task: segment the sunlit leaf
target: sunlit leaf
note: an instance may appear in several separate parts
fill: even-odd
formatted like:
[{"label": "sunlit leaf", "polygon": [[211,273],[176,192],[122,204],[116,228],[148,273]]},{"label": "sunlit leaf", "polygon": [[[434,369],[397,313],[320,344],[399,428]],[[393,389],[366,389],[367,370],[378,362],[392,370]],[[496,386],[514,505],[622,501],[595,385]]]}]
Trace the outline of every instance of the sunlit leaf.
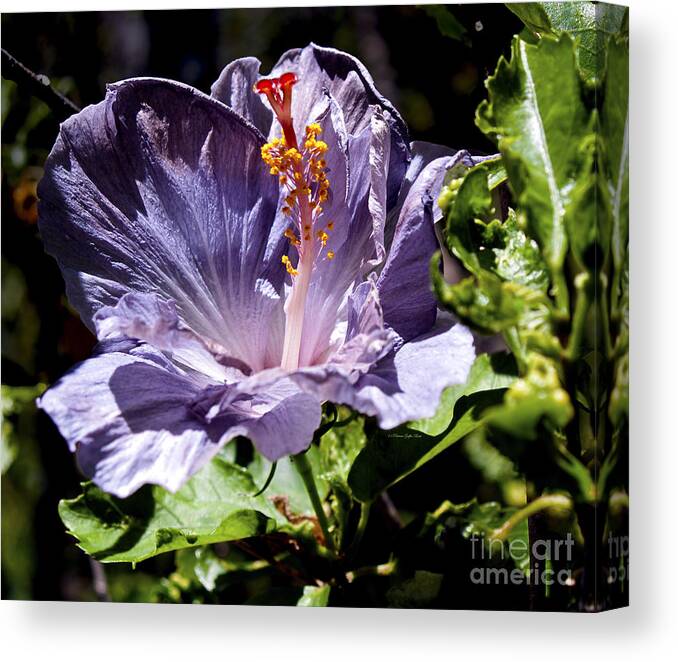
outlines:
[{"label": "sunlit leaf", "polygon": [[320,587],[316,586],[305,586],[301,598],[297,601],[297,606],[302,607],[326,607],[328,604],[330,592],[330,585],[324,585]]},{"label": "sunlit leaf", "polygon": [[68,530],[78,541],[80,547],[89,554],[104,562],[137,562],[167,551],[260,535],[275,530],[282,517],[264,496],[252,497],[257,488],[248,471],[217,458],[189,480],[175,495],[157,486],[145,486],[127,499],[119,499],[105,493],[91,483],[83,483],[83,493],[75,499],[60,501],[59,513]]},{"label": "sunlit leaf", "polygon": [[582,97],[582,83],[577,72],[573,42],[567,34],[557,39],[543,39],[536,45],[527,44],[518,38],[513,40],[511,61],[500,59],[496,73],[487,80],[489,99],[478,108],[477,122],[482,131],[497,140],[509,178],[509,184],[520,207],[525,213],[530,234],[538,241],[553,275],[558,275],[563,263],[568,244],[565,226],[565,214],[573,181],[580,169],[581,143],[591,134],[591,119]]}]

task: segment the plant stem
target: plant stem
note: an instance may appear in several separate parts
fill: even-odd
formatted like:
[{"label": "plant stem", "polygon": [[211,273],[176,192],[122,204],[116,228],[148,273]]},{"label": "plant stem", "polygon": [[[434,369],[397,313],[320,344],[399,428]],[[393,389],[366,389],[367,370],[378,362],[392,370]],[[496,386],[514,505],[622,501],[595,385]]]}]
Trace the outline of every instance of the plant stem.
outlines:
[{"label": "plant stem", "polygon": [[336,549],[334,540],[329,531],[329,524],[318,493],[311,466],[305,454],[301,453],[290,457],[298,473],[302,479],[312,504],[315,513],[324,536],[326,546],[331,552],[336,553]]},{"label": "plant stem", "polygon": [[574,313],[572,319],[572,325],[566,353],[567,358],[571,361],[578,359],[581,351],[581,344],[584,336],[588,315],[592,300],[592,294],[591,279],[589,275],[585,273],[581,273],[575,279],[575,286],[577,291],[577,295]]},{"label": "plant stem", "polygon": [[358,578],[368,576],[388,576],[394,573],[396,569],[396,562],[393,560],[386,563],[375,566],[369,566],[357,569],[346,574],[347,581],[351,583]]},{"label": "plant stem", "polygon": [[526,506],[516,512],[499,527],[492,532],[490,536],[491,540],[497,540],[504,541],[515,526],[525,519],[532,516],[541,511],[553,507],[558,507],[566,509],[572,509],[572,501],[568,496],[561,494],[548,494],[541,496],[527,504]]},{"label": "plant stem", "polygon": [[111,602],[111,597],[109,591],[106,574],[102,563],[90,557],[89,560],[92,573],[93,585],[94,591],[97,597],[100,602]]},{"label": "plant stem", "polygon": [[569,319],[570,309],[570,296],[567,281],[563,273],[562,266],[560,265],[555,268],[551,268],[553,285],[554,285],[557,313],[564,320]]},{"label": "plant stem", "polygon": [[353,540],[349,548],[347,553],[349,557],[353,557],[357,552],[365,531],[369,518],[372,502],[361,502],[360,509],[360,516]]}]

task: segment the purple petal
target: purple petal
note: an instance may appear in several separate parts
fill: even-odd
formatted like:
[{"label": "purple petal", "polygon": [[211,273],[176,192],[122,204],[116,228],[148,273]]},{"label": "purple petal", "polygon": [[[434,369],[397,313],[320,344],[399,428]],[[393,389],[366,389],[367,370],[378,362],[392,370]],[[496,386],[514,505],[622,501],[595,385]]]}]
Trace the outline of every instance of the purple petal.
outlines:
[{"label": "purple petal", "polygon": [[384,321],[406,341],[428,331],[436,320],[436,300],[430,284],[429,263],[433,254],[439,247],[434,227],[437,206],[436,199],[448,170],[470,158],[467,152],[458,152],[452,156],[441,156],[424,165],[425,159],[440,152],[439,148],[424,143],[417,146],[412,168],[419,171],[415,178],[410,172],[411,185],[405,180],[406,197],[403,201],[388,257],[378,282],[378,288],[384,312]]},{"label": "purple petal", "polygon": [[103,342],[98,354],[77,366],[49,389],[38,402],[55,422],[85,474],[104,490],[124,498],[146,483],[158,484],[173,492],[210,460],[225,443],[237,436],[245,436],[251,439],[260,452],[272,460],[305,450],[310,444],[321,418],[321,406],[317,398],[302,391],[285,376],[261,389],[245,392],[234,384],[204,387],[203,381],[181,371],[160,353],[145,345],[138,345],[129,340],[111,339]]},{"label": "purple petal", "polygon": [[[277,76],[288,71],[296,72],[299,80],[294,89],[292,113],[297,133],[302,134],[305,127],[317,114],[317,108],[327,94],[333,97],[343,112],[347,132],[356,136],[369,126],[370,108],[374,106],[381,108],[394,135],[392,146],[394,162],[408,158],[408,134],[407,127],[396,109],[377,89],[367,69],[359,60],[348,54],[334,49],[311,44],[302,49],[292,49],[282,56],[271,72],[271,76]],[[252,99],[257,96],[250,84],[261,64],[253,58],[243,58],[228,65],[212,88],[212,95],[235,109],[263,130],[268,121],[262,122],[259,107]],[[391,192],[397,195],[397,188]]]},{"label": "purple petal", "polygon": [[306,319],[300,359],[301,365],[311,365],[327,357],[326,350],[337,323],[341,321],[347,298],[354,286],[364,278],[366,272],[384,258],[384,228],[387,205],[387,181],[391,165],[386,157],[392,136],[379,109],[373,108],[370,122],[360,135],[348,137],[348,170],[349,178],[347,200],[344,211],[334,219],[329,208],[326,217],[335,221],[335,230],[331,233],[327,249],[335,253],[334,260],[322,260],[316,267],[306,302]]},{"label": "purple petal", "polygon": [[360,379],[356,385],[356,408],[364,413],[377,416],[380,426],[385,429],[396,427],[404,422],[433,416],[437,409],[442,391],[447,387],[465,382],[475,357],[471,331],[442,315],[431,331],[405,344],[383,360],[371,371]]},{"label": "purple petal", "polygon": [[279,261],[286,242],[282,236],[270,236],[278,193],[276,183],[262,166],[259,149],[263,139],[257,130],[226,106],[186,86],[154,79],[136,79],[110,86],[104,102],[87,108],[66,122],[48,160],[40,189],[40,229],[48,252],[56,257],[65,276],[68,297],[91,328],[93,315],[101,306],[112,305],[126,292],[149,292],[175,301],[181,320],[202,336],[220,344],[255,369],[265,367],[267,360],[274,361],[280,350],[269,344],[276,335],[267,332],[285,324],[279,294],[284,273]]},{"label": "purple petal", "polygon": [[265,137],[269,135],[273,121],[273,113],[269,106],[263,102],[261,95],[254,91],[254,86],[261,76],[260,71],[261,62],[256,57],[243,57],[232,62],[224,68],[218,79],[211,87],[211,96],[220,101],[231,108],[254,124]]},{"label": "purple petal", "polygon": [[443,390],[449,386],[465,382],[475,355],[472,336],[469,330],[453,322],[448,316],[441,316],[434,328],[426,334],[404,344],[380,360],[365,374],[349,373],[345,366],[329,364],[300,370],[291,375],[303,389],[317,394],[320,399],[348,405],[365,415],[376,416],[381,428],[390,429],[408,421],[429,417],[435,413]]},{"label": "purple petal", "polygon": [[[272,370],[278,377],[258,386],[255,379],[215,389],[204,415],[206,420],[227,429],[229,436],[242,435],[250,439],[260,453],[272,461],[306,450],[312,442],[313,436],[321,421],[321,403],[315,396],[303,391],[285,375],[276,370]],[[199,402],[195,406],[205,406]]]},{"label": "purple petal", "polygon": [[249,367],[236,359],[227,356],[224,349],[202,338],[182,324],[173,301],[164,301],[152,294],[129,293],[124,295],[114,307],[105,307],[98,310],[93,319],[99,340],[103,340],[123,336],[144,341],[169,355],[178,367],[192,371],[197,379],[203,380],[206,386],[210,383],[222,383],[236,380],[251,372]]},{"label": "purple petal", "polygon": [[346,340],[342,346],[329,357],[328,363],[344,374],[349,375],[352,381],[356,380],[358,375],[366,372],[392,349],[399,339],[392,330],[385,328],[382,309],[380,304],[378,291],[372,277],[358,286],[349,298]]},{"label": "purple petal", "polygon": [[115,352],[98,355],[80,364],[51,387],[40,399],[39,406],[50,415],[73,451],[83,472],[104,490],[124,498],[146,483],[158,484],[174,492],[193,474],[208,462],[231,436],[218,426],[206,426],[192,413],[191,404],[202,388],[190,378],[180,374],[157,355],[148,356],[142,349],[139,356]]}]

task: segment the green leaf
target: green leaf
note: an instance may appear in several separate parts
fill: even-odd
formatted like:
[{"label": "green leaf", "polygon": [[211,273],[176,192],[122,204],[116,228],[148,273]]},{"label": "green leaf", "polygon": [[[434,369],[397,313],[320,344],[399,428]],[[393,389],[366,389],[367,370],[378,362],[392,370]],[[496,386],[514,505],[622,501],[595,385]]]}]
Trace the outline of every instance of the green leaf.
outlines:
[{"label": "green leaf", "polygon": [[325,607],[328,605],[330,590],[330,585],[324,585],[320,587],[316,586],[305,586],[302,595],[297,602],[297,606],[302,607]]},{"label": "green leaf", "polygon": [[567,391],[562,388],[555,363],[549,359],[536,353],[531,353],[528,358],[528,369],[526,375],[512,384],[506,393],[503,404],[488,414],[490,424],[516,437],[531,440],[537,437],[537,425],[544,418],[548,419],[557,427],[564,427],[575,413]]},{"label": "green leaf", "polygon": [[466,28],[459,22],[451,11],[445,5],[427,5],[424,9],[428,15],[435,19],[437,24],[438,30],[445,36],[470,46],[470,40]]},{"label": "green leaf", "polygon": [[580,171],[581,144],[591,133],[590,114],[582,98],[582,84],[576,68],[573,44],[568,34],[556,39],[543,39],[533,46],[514,37],[511,60],[500,59],[496,72],[487,82],[489,98],[478,107],[476,122],[483,132],[497,140],[509,178],[509,183],[520,208],[525,212],[530,235],[539,243],[551,273],[560,307],[565,308],[567,294],[559,284],[568,242],[565,227],[565,216],[574,176]]},{"label": "green leaf", "polygon": [[549,17],[544,8],[543,3],[529,2],[524,3],[506,3],[507,8],[520,18],[531,33],[539,37],[546,34],[553,34],[553,30],[550,22]]},{"label": "green leaf", "polygon": [[619,425],[623,417],[628,417],[629,413],[629,355],[627,349],[617,361],[614,368],[614,384],[610,395],[609,412],[610,419],[614,425]]},{"label": "green leaf", "polygon": [[[580,144],[580,159],[579,170],[571,188],[565,210],[566,228],[572,252],[577,261],[580,272],[588,269],[595,270],[603,268],[609,251],[611,223],[609,195],[599,171],[601,145],[596,112],[592,116],[591,133]],[[598,245],[599,251],[593,251],[594,243]]]},{"label": "green leaf", "polygon": [[518,476],[514,463],[500,452],[497,448],[487,441],[481,430],[467,437],[463,443],[464,452],[470,463],[482,476],[483,480],[487,482],[502,483],[515,480]]},{"label": "green leaf", "polygon": [[[356,499],[366,502],[372,500],[391,485],[399,481],[444,451],[457,441],[483,424],[486,412],[501,402],[506,384],[515,377],[509,372],[509,364],[504,356],[495,358],[482,355],[477,358],[466,388],[455,391],[449,391],[446,395],[447,414],[440,410],[429,425],[425,420],[387,431],[376,429],[369,437],[367,444],[357,457],[349,473],[348,482]],[[438,430],[445,415],[449,416],[451,411],[452,416],[446,429],[436,435],[425,434],[422,429]]]},{"label": "green leaf", "polygon": [[[475,498],[465,503],[459,504],[444,502],[431,517],[438,522],[443,522],[445,527],[460,529],[464,538],[471,539],[475,537],[481,540],[488,558],[493,558],[500,560],[511,559],[516,566],[525,573],[529,572],[529,531],[526,519],[512,528],[505,541],[500,542],[492,537],[495,531],[501,527],[511,515],[518,511],[517,507],[506,507],[499,503],[494,501],[480,503]],[[519,539],[522,544],[515,544]]]},{"label": "green leaf", "polygon": [[440,275],[436,260],[432,263],[431,276],[439,299],[461,319],[481,332],[498,333],[515,326],[529,317],[529,327],[535,330],[537,318],[543,318],[539,329],[550,334],[551,301],[548,297],[549,278],[548,270],[535,241],[528,238],[523,229],[526,224],[524,214],[517,214],[510,208],[507,219],[503,222],[496,217],[492,188],[493,181],[500,181],[504,170],[500,158],[482,163],[467,172],[463,179],[452,180],[440,195],[441,205],[447,213],[447,242],[450,249],[474,276],[449,286]]},{"label": "green leaf", "polygon": [[177,570],[183,577],[196,580],[202,587],[211,592],[215,590],[217,581],[226,571],[226,565],[223,560],[218,557],[210,546],[204,546],[202,547],[181,549],[177,551],[176,558]]},{"label": "green leaf", "polygon": [[493,334],[502,332],[515,326],[528,316],[533,317],[536,310],[541,320],[537,326],[548,328],[550,316],[550,305],[543,294],[516,283],[505,282],[488,272],[482,273],[477,277],[471,276],[452,285],[446,284],[437,268],[431,272],[434,289],[439,300],[443,306],[453,311],[461,320],[482,333]]},{"label": "green leaf", "polygon": [[270,502],[264,496],[250,497],[256,490],[256,485],[246,470],[216,458],[174,494],[156,486],[145,486],[128,498],[123,500],[105,493],[91,483],[83,483],[83,494],[74,499],[60,501],[59,513],[70,534],[74,536],[83,550],[98,560],[105,562],[137,562],[168,551],[260,535],[273,531],[283,520]]},{"label": "green leaf", "polygon": [[[314,515],[314,510],[303,481],[289,457],[283,457],[277,463],[274,476],[268,487],[261,496],[268,499],[274,496],[279,496],[288,499],[289,510],[295,514],[304,515]],[[324,500],[328,492],[328,484],[322,477],[322,471],[320,455],[317,447],[311,446],[306,453],[312,468],[320,498]],[[271,471],[271,462],[257,453],[248,469],[255,483],[259,486],[263,485]]]},{"label": "green leaf", "polygon": [[245,555],[236,548],[228,548],[228,554],[224,557],[218,556],[213,546],[178,549],[175,556],[176,564],[176,571],[173,576],[175,583],[184,585],[183,590],[186,590],[186,582],[191,583],[194,587],[198,586],[211,593],[218,592],[231,585],[251,581],[270,573],[271,567],[267,561],[259,559],[254,560]]},{"label": "green leaf", "polygon": [[477,221],[489,221],[497,217],[491,193],[491,179],[504,171],[501,158],[481,163],[468,171],[463,178],[453,179],[443,190],[440,197],[439,204],[447,214],[447,231],[449,248],[463,263],[466,268],[477,275],[481,269],[481,255],[478,250],[479,246],[478,229],[473,225]]},{"label": "green leaf", "polygon": [[523,214],[518,215],[511,208],[504,222],[497,218],[493,189],[507,177],[501,158],[483,162],[468,171],[463,177],[451,181],[442,191],[439,202],[440,206],[447,215],[447,235],[449,248],[464,264],[469,271],[478,276],[484,271],[490,271],[501,279],[532,287],[545,292],[548,286],[548,272],[536,243],[528,238],[523,230],[527,222]]},{"label": "green leaf", "polygon": [[503,223],[496,221],[487,226],[485,233],[489,236],[493,234],[496,247],[492,249],[494,256],[493,272],[503,280],[515,283],[543,293],[547,291],[549,284],[548,272],[536,243],[528,238],[523,231],[524,219],[510,209],[507,220]]},{"label": "green leaf", "polygon": [[348,476],[352,465],[355,459],[367,442],[364,429],[365,422],[363,417],[357,416],[345,424],[341,424],[351,416],[347,408],[339,407],[339,426],[333,428],[322,437],[320,443],[320,463],[322,474],[328,481],[335,485],[339,484],[348,491]]},{"label": "green leaf", "polygon": [[565,33],[576,39],[579,68],[584,79],[592,83],[601,76],[606,46],[610,36],[628,33],[628,8],[611,4],[594,2],[549,2],[541,3],[507,4],[508,8],[520,18],[535,36],[540,37]]},{"label": "green leaf", "polygon": [[577,40],[578,65],[584,78],[588,81],[593,81],[601,76],[605,55],[605,48],[610,36],[623,33],[627,28],[628,8],[612,4],[593,2],[550,2],[542,4],[555,32],[565,32]]}]

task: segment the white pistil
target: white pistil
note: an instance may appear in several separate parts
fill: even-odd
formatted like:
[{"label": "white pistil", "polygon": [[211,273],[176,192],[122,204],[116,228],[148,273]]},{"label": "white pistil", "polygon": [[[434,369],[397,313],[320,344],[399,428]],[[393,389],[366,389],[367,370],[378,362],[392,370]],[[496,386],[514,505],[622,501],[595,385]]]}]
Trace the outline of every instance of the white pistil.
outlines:
[{"label": "white pistil", "polygon": [[[316,231],[316,222],[322,211],[321,204],[328,200],[329,182],[326,176],[324,155],[328,148],[326,143],[316,139],[322,130],[316,122],[307,126],[303,143],[299,145],[294,129],[291,114],[291,100],[292,88],[297,81],[295,74],[287,73],[277,78],[260,80],[255,86],[256,91],[266,96],[281,125],[284,137],[273,140],[262,147],[262,158],[269,167],[272,175],[277,176],[282,187],[288,191],[282,210],[283,214],[292,218],[296,222],[299,238],[291,227],[284,234],[297,249],[299,260],[295,267],[287,254],[281,259],[292,279],[292,288],[285,305],[286,322],[281,367],[291,371],[299,367],[307,297],[316,260],[327,245],[328,237],[327,231],[332,231],[332,222],[325,229]],[[326,255],[329,260],[334,259],[334,251],[327,251]]]}]

